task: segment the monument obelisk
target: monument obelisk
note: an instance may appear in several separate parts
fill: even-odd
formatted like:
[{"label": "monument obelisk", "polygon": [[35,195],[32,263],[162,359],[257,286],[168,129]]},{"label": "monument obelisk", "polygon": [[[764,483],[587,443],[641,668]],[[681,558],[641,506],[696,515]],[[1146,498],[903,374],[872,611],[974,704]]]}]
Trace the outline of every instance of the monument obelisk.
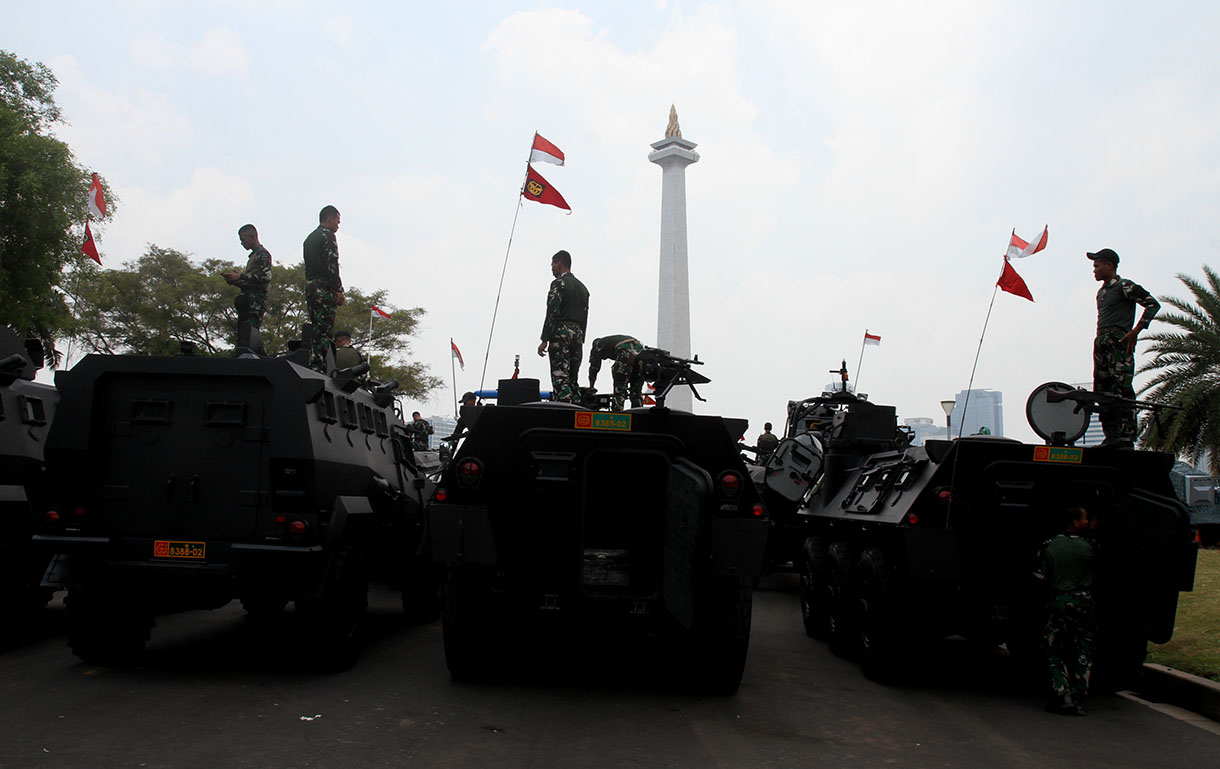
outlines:
[{"label": "monument obelisk", "polygon": [[[658,289],[658,325],[656,346],[682,358],[691,358],[690,316],[685,168],[699,160],[699,155],[694,150],[696,143],[682,138],[675,109],[672,104],[664,139],[650,144],[653,149],[647,159],[663,169],[660,238],[660,265]],[[667,397],[667,405],[675,409],[692,411],[693,399],[689,388],[680,386],[674,388]]]}]

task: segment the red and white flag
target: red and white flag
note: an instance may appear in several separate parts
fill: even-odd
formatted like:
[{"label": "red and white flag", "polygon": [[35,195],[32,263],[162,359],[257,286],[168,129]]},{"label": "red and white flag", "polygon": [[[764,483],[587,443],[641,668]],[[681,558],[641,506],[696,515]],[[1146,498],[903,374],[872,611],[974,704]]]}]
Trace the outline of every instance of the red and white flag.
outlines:
[{"label": "red and white flag", "polygon": [[88,195],[88,209],[90,214],[100,220],[105,217],[106,209],[106,205],[102,188],[97,173],[93,173]]},{"label": "red and white flag", "polygon": [[85,223],[85,238],[81,248],[82,254],[90,257],[101,266],[101,260],[94,241],[88,222]]},{"label": "red and white flag", "polygon": [[559,192],[536,171],[532,167],[528,167],[527,178],[520,194],[526,198],[540,203],[555,206],[571,213],[570,207]]},{"label": "red and white flag", "polygon": [[371,308],[371,318],[392,319],[392,315],[388,313],[373,305]]},{"label": "red and white flag", "polygon": [[872,335],[866,330],[864,337],[864,345],[880,346],[881,338],[879,335]]},{"label": "red and white flag", "polygon": [[537,133],[536,133],[533,143],[529,162],[546,162],[558,165],[563,167],[565,158],[564,153],[556,146]]},{"label": "red and white flag", "polygon": [[451,356],[457,360],[459,365],[464,372],[464,361],[459,349],[451,337]]},{"label": "red and white flag", "polygon": [[1044,229],[1037,238],[1032,241],[1028,242],[1016,235],[1014,229],[1011,235],[1010,244],[1006,253],[1006,258],[1023,258],[1029,256],[1042,250],[1046,247],[1048,240],[1048,228],[1044,226]]},{"label": "red and white flag", "polygon": [[997,282],[997,286],[1004,291],[1027,299],[1032,302],[1034,301],[1032,295],[1024,281],[1017,273],[1005,257],[1003,271]]}]

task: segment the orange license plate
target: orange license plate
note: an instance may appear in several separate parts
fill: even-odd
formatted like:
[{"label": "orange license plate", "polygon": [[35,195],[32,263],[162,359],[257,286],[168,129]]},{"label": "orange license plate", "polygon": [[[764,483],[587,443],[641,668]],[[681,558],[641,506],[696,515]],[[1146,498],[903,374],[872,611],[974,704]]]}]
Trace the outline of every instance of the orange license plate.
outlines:
[{"label": "orange license plate", "polygon": [[206,549],[206,542],[186,541],[156,540],[154,544],[154,557],[161,558],[200,560],[205,559]]}]

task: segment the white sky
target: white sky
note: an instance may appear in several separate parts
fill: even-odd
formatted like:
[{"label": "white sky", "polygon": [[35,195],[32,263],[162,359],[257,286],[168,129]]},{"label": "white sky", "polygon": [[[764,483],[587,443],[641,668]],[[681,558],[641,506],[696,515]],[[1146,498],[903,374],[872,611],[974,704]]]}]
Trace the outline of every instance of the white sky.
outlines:
[{"label": "white sky", "polygon": [[[339,236],[343,280],[362,289],[389,288],[392,306],[427,309],[413,354],[449,383],[449,337],[468,361],[456,390],[478,386],[498,282],[530,142],[535,129],[567,153],[566,167],[537,166],[572,205],[573,214],[527,202],[519,215],[490,355],[489,386],[521,355],[523,375],[548,380],[547,365],[535,355],[552,252],[565,247],[591,293],[590,336],[626,332],[655,343],[661,170],[647,161],[650,143],[662,138],[671,102],[702,160],[687,169],[693,351],[706,362],[703,412],[749,418],[751,438],[767,420],[782,424],[786,400],[817,394],[843,358],[854,373],[865,328],[884,339],[865,353],[859,388],[907,416],[944,417],[938,402],[966,387],[1010,230],[1029,239],[1049,223],[1048,250],[1015,264],[1037,301],[997,295],[974,384],[1004,392],[1006,433],[1033,441],[1023,413],[1027,394],[1042,381],[1089,381],[1096,289],[1084,252],[1112,246],[1123,258],[1120,271],[1159,296],[1188,294],[1175,275],[1218,265],[1220,194],[1220,6],[1212,2],[751,2],[461,3],[169,2],[26,2],[5,11],[0,47],[52,67],[61,83],[56,97],[71,125],[60,130],[81,163],[104,174],[119,198],[118,216],[97,235],[106,266],[136,258],[150,242],[207,257],[244,260],[235,229],[252,221],[277,261],[295,262],[323,204],[335,204],[344,214]],[[453,397],[448,388],[406,409],[447,414]]]}]

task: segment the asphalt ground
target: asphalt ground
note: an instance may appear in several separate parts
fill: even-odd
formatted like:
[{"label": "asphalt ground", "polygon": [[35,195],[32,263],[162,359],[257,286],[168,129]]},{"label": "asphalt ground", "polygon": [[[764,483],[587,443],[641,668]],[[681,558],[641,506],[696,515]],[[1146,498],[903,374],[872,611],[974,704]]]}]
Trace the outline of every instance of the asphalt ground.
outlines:
[{"label": "asphalt ground", "polygon": [[357,666],[336,675],[313,672],[302,662],[302,644],[290,617],[271,633],[256,633],[236,603],[215,612],[193,612],[159,618],[144,658],[132,668],[96,667],[79,662],[66,647],[62,603],[56,600],[0,657],[0,768],[19,767],[564,767],[879,767],[1188,767],[1214,766],[1220,751],[1220,736],[1166,707],[1151,707],[1127,694],[1094,696],[1086,718],[1047,715],[1035,683],[1017,673],[1004,653],[951,642],[912,659],[910,682],[888,687],[865,679],[857,665],[803,634],[793,584],[783,576],[756,593],[750,657],[740,691],[733,697],[698,697],[680,690],[641,651],[600,642],[579,643],[526,658],[503,682],[455,685],[446,672],[439,622],[411,627],[402,621],[395,594],[374,589],[365,648]]}]

